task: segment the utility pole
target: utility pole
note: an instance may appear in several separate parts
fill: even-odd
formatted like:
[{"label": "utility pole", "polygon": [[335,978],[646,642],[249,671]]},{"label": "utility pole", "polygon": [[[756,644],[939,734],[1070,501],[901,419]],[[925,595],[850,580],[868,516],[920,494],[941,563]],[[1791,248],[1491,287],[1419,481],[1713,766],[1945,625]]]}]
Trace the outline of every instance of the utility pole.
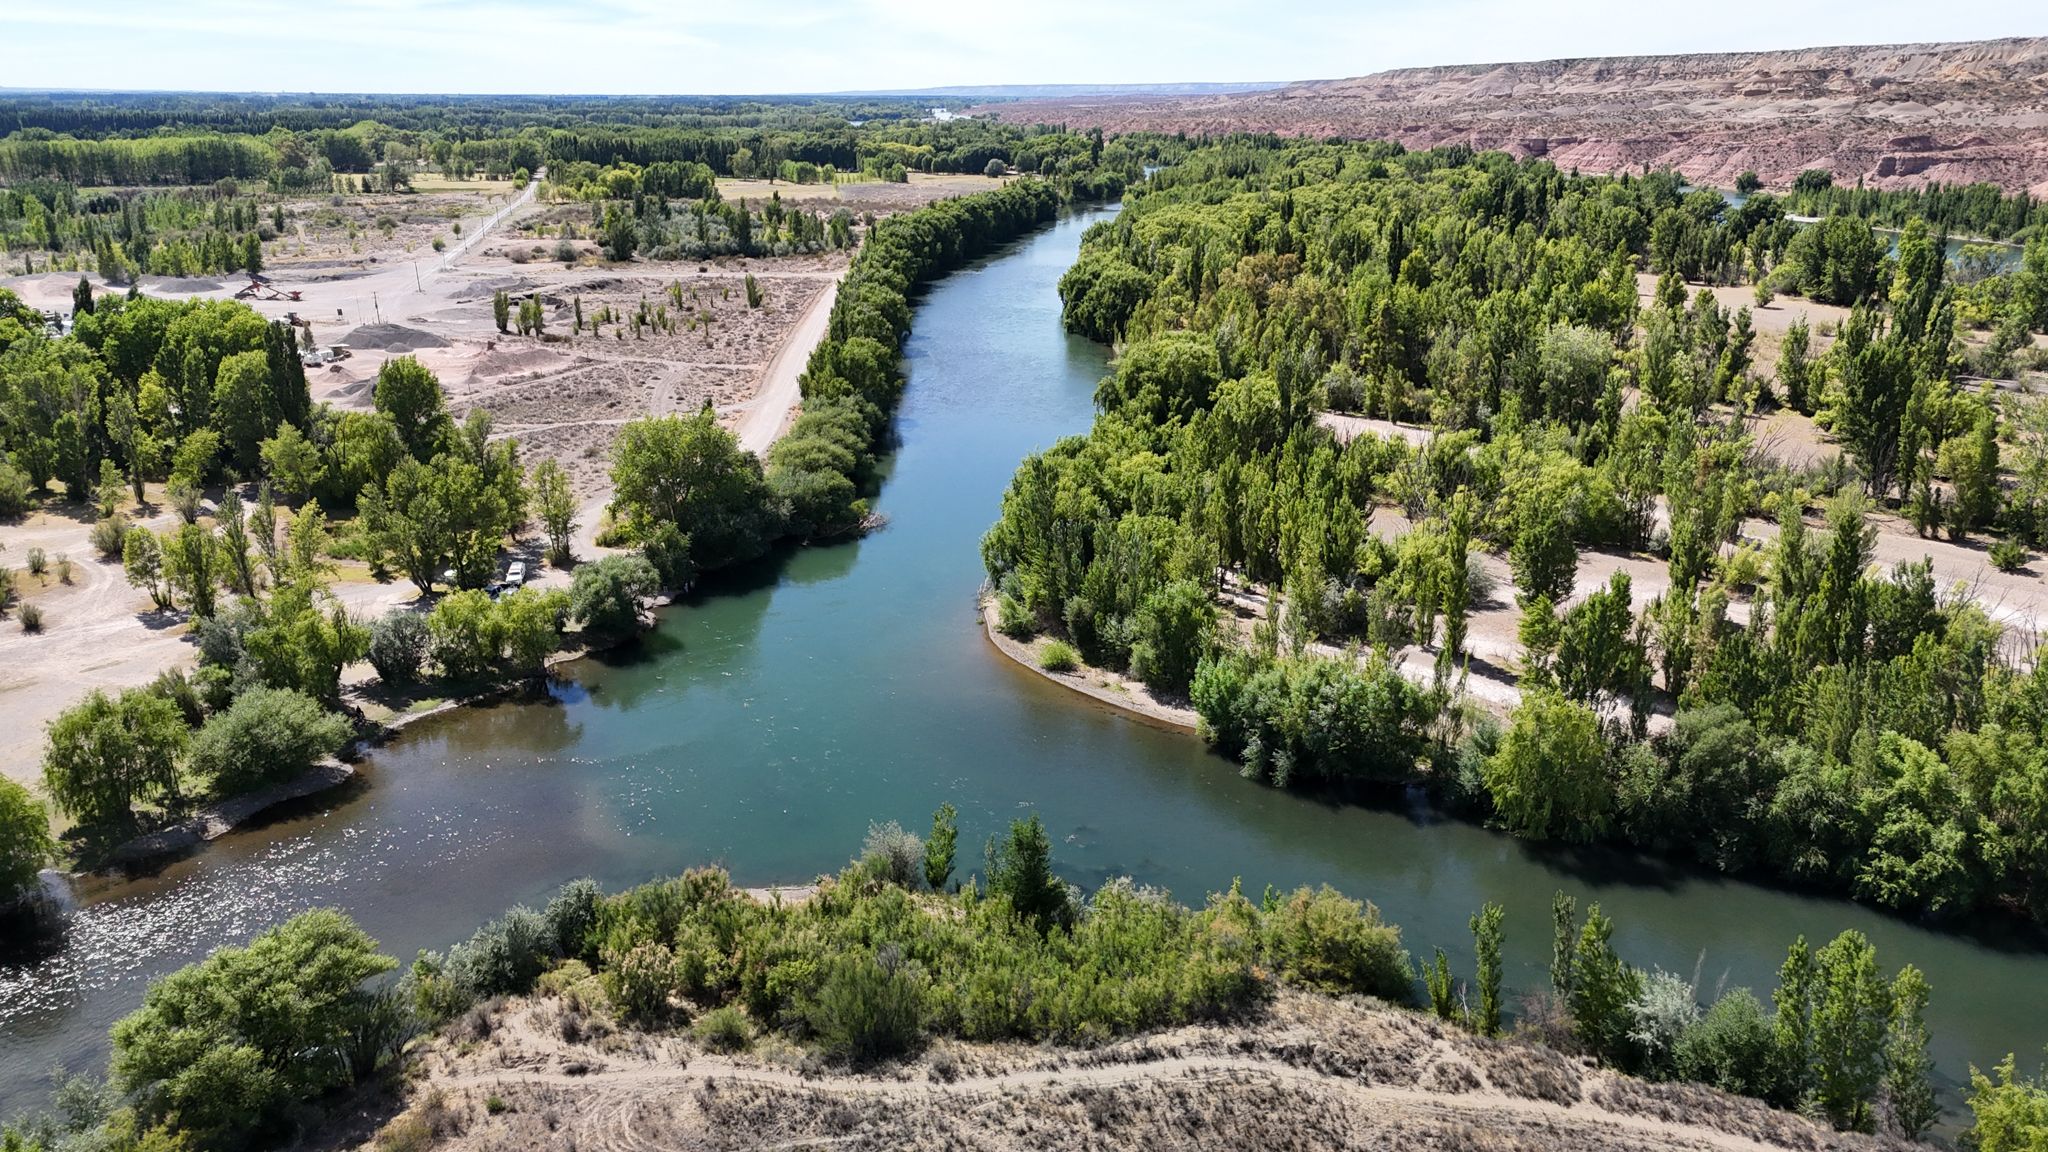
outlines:
[{"label": "utility pole", "polygon": [[416,281],[416,291],[423,291],[423,287],[421,283],[418,267],[417,260],[412,262],[415,271]]}]

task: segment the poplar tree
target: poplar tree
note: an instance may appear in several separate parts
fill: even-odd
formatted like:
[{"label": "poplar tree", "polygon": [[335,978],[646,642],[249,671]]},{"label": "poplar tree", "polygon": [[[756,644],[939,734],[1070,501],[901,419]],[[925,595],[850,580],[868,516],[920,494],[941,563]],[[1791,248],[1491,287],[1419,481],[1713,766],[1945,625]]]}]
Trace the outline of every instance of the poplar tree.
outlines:
[{"label": "poplar tree", "polygon": [[1475,941],[1479,1006],[1474,1026],[1482,1035],[1495,1036],[1501,1032],[1501,1017],[1502,953],[1504,908],[1499,903],[1489,902],[1469,922]]}]

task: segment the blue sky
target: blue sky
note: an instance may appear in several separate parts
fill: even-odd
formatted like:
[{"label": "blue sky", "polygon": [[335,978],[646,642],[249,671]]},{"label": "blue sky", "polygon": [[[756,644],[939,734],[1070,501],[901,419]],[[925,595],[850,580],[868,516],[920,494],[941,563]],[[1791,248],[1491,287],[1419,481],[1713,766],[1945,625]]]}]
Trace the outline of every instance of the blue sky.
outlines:
[{"label": "blue sky", "polygon": [[0,86],[285,91],[633,93],[803,92],[973,84],[1287,80],[1358,75],[1390,67],[1600,55],[1735,50],[2048,34],[2041,0],[1990,0],[1932,5],[1923,0],[1805,0],[1793,6],[1646,3],[1641,0],[1358,0],[1318,3],[1295,0],[1028,0],[998,5],[966,0],[552,0],[299,0],[8,0],[0,5]]}]

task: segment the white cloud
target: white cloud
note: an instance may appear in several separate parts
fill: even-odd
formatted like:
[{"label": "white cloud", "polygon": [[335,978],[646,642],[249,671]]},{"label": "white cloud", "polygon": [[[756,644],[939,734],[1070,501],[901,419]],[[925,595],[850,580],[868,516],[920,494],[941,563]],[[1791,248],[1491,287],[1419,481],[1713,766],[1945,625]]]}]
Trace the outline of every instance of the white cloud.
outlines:
[{"label": "white cloud", "polygon": [[0,36],[9,46],[6,84],[21,87],[447,92],[760,93],[984,84],[1276,80],[1347,76],[1393,67],[1571,56],[1736,50],[2042,33],[2037,4],[1992,0],[1929,9],[1903,0],[1807,0],[1796,23],[1631,0],[1567,0],[1544,4],[1507,0],[1375,0],[1346,4],[1275,0],[1257,4],[1218,0],[1048,0],[1030,5],[969,0],[801,0],[763,4],[732,0],[590,0],[577,4],[467,0],[326,0],[316,6],[268,0],[189,0],[174,7],[141,0],[97,0],[89,7],[19,3],[0,7]]}]

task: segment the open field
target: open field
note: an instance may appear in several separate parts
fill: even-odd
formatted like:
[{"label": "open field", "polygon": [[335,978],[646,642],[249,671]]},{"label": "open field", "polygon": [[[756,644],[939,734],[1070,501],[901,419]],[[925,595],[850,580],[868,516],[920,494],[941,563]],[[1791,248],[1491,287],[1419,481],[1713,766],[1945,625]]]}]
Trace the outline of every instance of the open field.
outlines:
[{"label": "open field", "polygon": [[717,185],[722,199],[760,201],[777,194],[786,202],[799,202],[813,207],[842,206],[858,211],[898,212],[946,198],[991,189],[1015,177],[991,178],[984,175],[910,172],[906,183],[844,180],[836,184],[793,184],[783,181],[719,179]]},{"label": "open field", "polygon": [[[827,1147],[858,1149],[1344,1148],[1573,1150],[1851,1150],[1907,1147],[1890,1141],[1832,1132],[1801,1118],[1707,1089],[1641,1082],[1591,1067],[1532,1042],[1482,1040],[1423,1016],[1376,1005],[1284,991],[1266,1011],[1242,1023],[1188,1027],[1090,1049],[941,1042],[919,1056],[857,1073],[832,1068],[770,1038],[749,1055],[715,1056],[684,1035],[630,1031],[555,997],[516,1000],[483,1009],[432,1043],[385,1138],[423,1131],[440,1150]],[[375,1147],[368,1137],[396,1104],[365,1107],[343,1131],[310,1147]]]},{"label": "open field", "polygon": [[512,179],[498,179],[474,178],[465,180],[452,178],[437,172],[418,172],[410,178],[411,187],[418,193],[472,192],[498,196],[509,194],[517,190],[518,184]]}]

